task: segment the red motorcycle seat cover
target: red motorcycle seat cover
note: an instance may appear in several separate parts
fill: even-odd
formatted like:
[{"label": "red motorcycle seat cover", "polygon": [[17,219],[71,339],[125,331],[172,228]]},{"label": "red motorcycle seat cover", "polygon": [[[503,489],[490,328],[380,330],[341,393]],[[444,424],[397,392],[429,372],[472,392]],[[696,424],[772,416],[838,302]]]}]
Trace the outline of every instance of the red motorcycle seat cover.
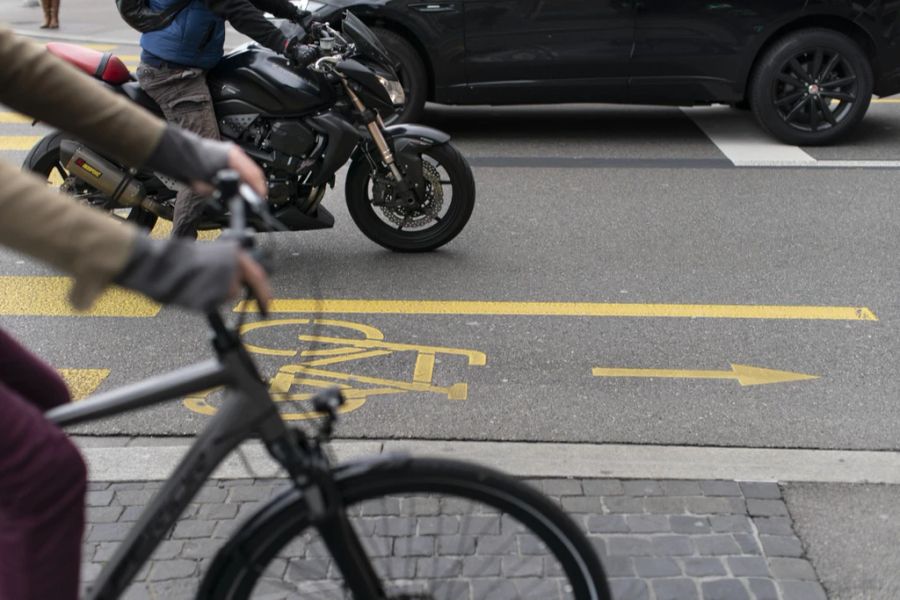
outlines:
[{"label": "red motorcycle seat cover", "polygon": [[104,53],[73,44],[57,42],[51,42],[46,45],[47,50],[52,54],[68,62],[88,74],[112,85],[120,85],[130,80],[130,72],[123,62],[117,57],[108,52]]}]

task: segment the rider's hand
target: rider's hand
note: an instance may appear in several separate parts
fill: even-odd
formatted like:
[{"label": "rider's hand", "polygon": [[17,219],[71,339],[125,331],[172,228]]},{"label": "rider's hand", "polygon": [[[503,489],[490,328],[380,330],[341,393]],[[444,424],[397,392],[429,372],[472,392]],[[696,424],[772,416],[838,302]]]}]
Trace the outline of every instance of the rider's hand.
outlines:
[{"label": "rider's hand", "polygon": [[264,314],[268,312],[268,307],[272,299],[272,292],[268,277],[263,267],[252,258],[245,251],[240,250],[238,254],[238,268],[235,278],[232,282],[229,292],[232,299],[238,297],[244,285],[248,286],[259,305],[260,311]]},{"label": "rider's hand", "polygon": [[301,25],[305,25],[304,24],[306,20],[312,13],[307,10],[302,10],[294,6],[295,11],[288,19],[294,23]]},{"label": "rider's hand", "polygon": [[[263,198],[267,197],[268,190],[265,176],[261,168],[235,144],[229,144],[227,155],[227,168],[232,169],[238,173],[242,181],[250,186],[257,194]],[[203,181],[193,181],[190,186],[200,195],[211,195],[214,190],[212,185]]]},{"label": "rider's hand", "polygon": [[284,54],[293,62],[297,65],[302,67],[306,67],[316,60],[319,55],[317,47],[310,45],[306,45],[298,36],[289,40],[286,44]]}]

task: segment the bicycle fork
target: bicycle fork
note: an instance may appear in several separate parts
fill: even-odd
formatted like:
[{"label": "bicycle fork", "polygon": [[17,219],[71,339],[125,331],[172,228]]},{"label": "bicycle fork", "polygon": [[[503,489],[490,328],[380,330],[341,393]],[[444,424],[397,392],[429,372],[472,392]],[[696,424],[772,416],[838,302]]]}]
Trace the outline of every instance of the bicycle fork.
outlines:
[{"label": "bicycle fork", "polygon": [[299,430],[293,430],[294,436],[293,444],[284,438],[269,446],[270,451],[275,459],[284,466],[302,495],[311,524],[318,532],[334,560],[355,600],[387,600],[384,590],[370,559],[363,546],[359,536],[347,516],[342,498],[331,472],[329,463],[317,441],[311,444]]}]

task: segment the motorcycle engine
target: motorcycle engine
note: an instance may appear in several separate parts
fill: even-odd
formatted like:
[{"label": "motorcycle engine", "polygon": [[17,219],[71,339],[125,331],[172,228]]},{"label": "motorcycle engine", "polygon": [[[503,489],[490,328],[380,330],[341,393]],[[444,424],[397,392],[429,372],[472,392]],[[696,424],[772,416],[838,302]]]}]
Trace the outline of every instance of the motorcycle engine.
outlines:
[{"label": "motorcycle engine", "polygon": [[268,153],[271,158],[267,163],[266,171],[268,178],[270,200],[277,205],[287,201],[298,193],[298,175],[310,165],[303,163],[316,146],[317,138],[314,131],[298,121],[275,121],[255,124],[247,130],[248,137],[252,136],[254,145]]}]

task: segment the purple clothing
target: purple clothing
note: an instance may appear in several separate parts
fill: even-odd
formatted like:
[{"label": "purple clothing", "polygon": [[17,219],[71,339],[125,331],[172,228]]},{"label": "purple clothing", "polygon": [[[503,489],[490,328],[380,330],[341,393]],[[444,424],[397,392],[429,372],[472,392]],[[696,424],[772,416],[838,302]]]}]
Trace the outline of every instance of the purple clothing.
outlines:
[{"label": "purple clothing", "polygon": [[0,330],[0,600],[76,600],[78,595],[81,546],[84,527],[84,502],[86,486],[86,467],[77,449],[64,433],[45,419],[42,412],[71,400],[65,383],[54,370]]}]

